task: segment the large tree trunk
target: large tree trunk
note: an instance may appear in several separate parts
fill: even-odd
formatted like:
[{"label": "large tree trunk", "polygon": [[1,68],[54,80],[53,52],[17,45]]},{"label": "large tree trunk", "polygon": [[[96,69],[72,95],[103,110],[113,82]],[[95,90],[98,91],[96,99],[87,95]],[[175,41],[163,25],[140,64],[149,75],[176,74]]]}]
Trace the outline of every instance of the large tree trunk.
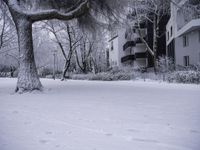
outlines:
[{"label": "large tree trunk", "polygon": [[16,90],[16,92],[21,92],[37,90],[41,90],[42,88],[42,86],[38,76],[35,62],[33,49],[32,30],[32,22],[27,19],[21,17],[19,20],[19,18],[15,21],[17,30],[18,38],[19,49],[20,61],[19,59],[20,65],[19,69],[18,80]]},{"label": "large tree trunk", "polygon": [[157,21],[157,17],[158,16],[154,15],[153,30],[153,45],[154,59],[154,71],[156,75],[157,73],[157,49],[158,49],[157,45],[158,43],[157,38],[158,34],[157,36],[158,30],[157,32],[158,26]]}]

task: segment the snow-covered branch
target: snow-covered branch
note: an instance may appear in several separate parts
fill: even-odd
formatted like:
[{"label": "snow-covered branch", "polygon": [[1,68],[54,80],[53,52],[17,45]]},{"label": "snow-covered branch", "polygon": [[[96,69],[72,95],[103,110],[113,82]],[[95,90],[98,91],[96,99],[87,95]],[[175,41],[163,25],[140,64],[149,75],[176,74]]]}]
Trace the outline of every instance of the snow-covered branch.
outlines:
[{"label": "snow-covered branch", "polygon": [[86,0],[83,2],[77,7],[72,10],[69,11],[65,13],[66,12],[60,12],[59,10],[55,9],[54,9],[43,11],[31,13],[28,13],[28,15],[31,19],[31,20],[35,22],[36,21],[46,20],[51,19],[70,20],[81,16],[87,11],[88,11],[89,6],[89,2]]},{"label": "snow-covered branch", "polygon": [[34,22],[39,21],[53,19],[67,20],[71,20],[71,19],[80,17],[87,12],[89,8],[89,4],[88,0],[85,0],[82,2],[76,7],[74,7],[70,9],[65,12],[66,11],[60,11],[59,9],[55,9],[39,10],[35,10],[33,11],[29,10],[25,10],[18,4],[17,0],[4,0],[4,1],[9,7],[13,12],[21,15],[26,16]]}]

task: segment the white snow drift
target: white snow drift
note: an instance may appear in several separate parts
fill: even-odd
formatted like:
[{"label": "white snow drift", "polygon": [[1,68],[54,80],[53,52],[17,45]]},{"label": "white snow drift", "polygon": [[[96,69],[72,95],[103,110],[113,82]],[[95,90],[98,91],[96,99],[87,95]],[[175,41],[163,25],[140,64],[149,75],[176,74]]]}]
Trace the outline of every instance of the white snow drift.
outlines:
[{"label": "white snow drift", "polygon": [[16,83],[16,79],[0,79],[0,150],[200,150],[200,85],[195,85],[171,84],[150,82],[134,81],[117,82],[75,81],[68,81],[64,82],[49,80],[42,80],[45,90],[41,93],[29,93],[21,95],[16,94],[12,94]]}]

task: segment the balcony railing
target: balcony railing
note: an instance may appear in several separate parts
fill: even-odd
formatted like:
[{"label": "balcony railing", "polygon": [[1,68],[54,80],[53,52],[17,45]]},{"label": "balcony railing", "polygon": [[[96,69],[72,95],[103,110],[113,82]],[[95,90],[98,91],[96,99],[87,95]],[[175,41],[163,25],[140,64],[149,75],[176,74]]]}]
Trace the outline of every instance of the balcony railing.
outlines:
[{"label": "balcony railing", "polygon": [[121,60],[122,63],[129,61],[133,61],[139,58],[147,58],[146,52],[138,52],[137,54],[136,52],[134,56],[133,54],[122,57]]},{"label": "balcony railing", "polygon": [[124,63],[128,61],[134,61],[135,59],[135,55],[128,55],[126,56],[121,58],[121,62]]},{"label": "balcony railing", "polygon": [[[142,38],[136,38],[135,41],[136,44],[140,44],[143,43],[141,39]],[[145,41],[147,38],[147,37],[143,37]]]},{"label": "balcony railing", "polygon": [[146,52],[141,52],[139,53],[135,53],[135,57],[136,59],[139,58],[147,58]]},{"label": "balcony railing", "polygon": [[133,47],[137,44],[133,41],[128,41],[124,44],[123,48],[124,52],[127,48],[132,47]]},{"label": "balcony railing", "polygon": [[139,27],[137,23],[136,22],[135,27],[136,29],[140,28],[141,29],[145,29],[147,27],[146,22],[142,23],[141,23]]}]

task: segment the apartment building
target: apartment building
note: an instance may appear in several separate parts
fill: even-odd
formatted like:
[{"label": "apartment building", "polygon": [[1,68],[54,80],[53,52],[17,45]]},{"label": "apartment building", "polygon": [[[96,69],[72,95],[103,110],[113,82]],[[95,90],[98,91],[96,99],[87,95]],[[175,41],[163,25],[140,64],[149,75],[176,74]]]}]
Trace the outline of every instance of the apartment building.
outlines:
[{"label": "apartment building", "polygon": [[[142,42],[138,32],[138,28],[137,24],[132,21],[131,26],[125,27],[113,27],[113,31],[111,33],[109,43],[109,48],[107,52],[107,56],[109,56],[109,62],[110,66],[118,66],[122,67],[128,65],[136,68],[141,67],[149,68],[154,66],[153,62],[153,58],[149,53],[146,48],[145,44]],[[163,17],[164,18],[160,21],[159,28],[159,33],[165,36],[161,36],[158,40],[158,48],[157,57],[166,55],[166,38],[164,33],[166,32],[166,25],[169,19],[169,15],[167,15]],[[147,21],[142,23],[141,22],[140,28],[141,34],[148,44],[150,48],[153,48],[153,25],[151,22]]]},{"label": "apartment building", "polygon": [[166,52],[168,57],[169,57],[173,58],[176,65],[188,66],[194,64],[200,63],[200,1],[198,0],[174,0],[174,3],[171,3],[171,16],[169,21],[167,24],[166,28],[167,32],[166,36],[167,42],[166,41],[167,48]]},{"label": "apartment building", "polygon": [[[144,44],[142,42],[140,38],[137,30],[137,26],[133,24],[133,26],[125,27],[119,27],[113,28],[113,30],[110,37],[111,37],[109,41],[109,51],[108,49],[109,56],[109,60],[110,66],[117,66],[121,67],[126,66],[131,66],[136,68],[139,67],[146,67],[148,66],[147,62],[146,48]],[[141,31],[144,38],[146,38],[147,32],[147,28],[144,26],[143,26]]]}]

